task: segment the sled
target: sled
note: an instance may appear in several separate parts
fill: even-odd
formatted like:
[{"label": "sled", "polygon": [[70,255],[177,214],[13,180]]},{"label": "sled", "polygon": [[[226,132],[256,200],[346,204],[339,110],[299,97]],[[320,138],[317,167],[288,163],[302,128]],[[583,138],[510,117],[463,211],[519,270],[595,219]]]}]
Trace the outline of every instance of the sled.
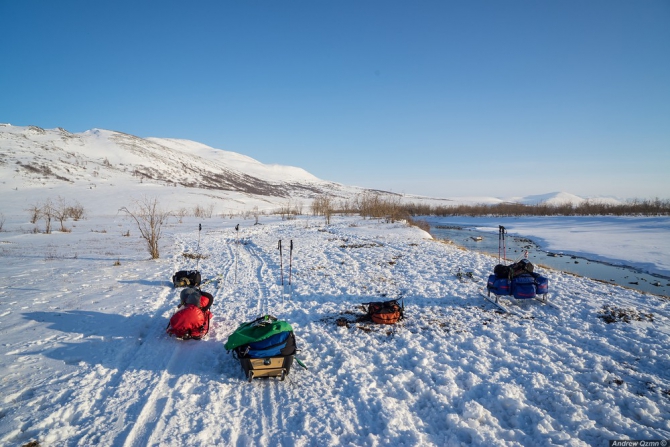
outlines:
[{"label": "sled", "polygon": [[263,378],[278,377],[280,381],[284,381],[286,376],[289,374],[294,358],[293,354],[292,355],[284,356],[261,358],[239,358],[240,363],[248,382],[252,382],[254,378]]},{"label": "sled", "polygon": [[533,300],[557,309],[560,308],[549,300],[548,287],[548,282],[547,278],[540,275],[534,278],[534,282],[527,284],[527,287],[523,288],[516,284],[515,279],[510,280],[495,278],[495,275],[490,275],[486,287],[479,292],[482,296],[501,310],[506,313],[515,314],[521,314],[524,312],[517,310],[512,311],[500,299],[505,299],[511,304],[516,304],[524,301]]},{"label": "sled", "polygon": [[280,321],[268,314],[255,320],[241,324],[229,337],[224,347],[229,351],[233,351],[233,356],[239,360],[246,379],[250,382],[255,378],[268,377],[278,377],[281,381],[289,374],[296,351],[295,337],[291,325],[285,321]]},{"label": "sled", "polygon": [[495,266],[494,273],[488,276],[486,287],[480,292],[484,298],[506,313],[522,313],[518,311],[513,312],[504,304],[500,301],[502,297],[513,303],[530,300],[535,300],[547,305],[558,308],[549,302],[548,295],[548,278],[535,272],[533,264],[527,259],[528,252],[524,252],[524,258],[509,265],[502,264],[501,261],[506,259],[505,235],[506,231],[503,226],[499,226],[499,264]]}]

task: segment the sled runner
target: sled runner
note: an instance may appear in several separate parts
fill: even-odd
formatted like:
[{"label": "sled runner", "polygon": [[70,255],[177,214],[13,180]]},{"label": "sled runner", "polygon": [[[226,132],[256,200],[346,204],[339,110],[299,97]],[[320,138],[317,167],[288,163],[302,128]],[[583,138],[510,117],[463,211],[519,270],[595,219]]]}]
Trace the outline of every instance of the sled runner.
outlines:
[{"label": "sled runner", "polygon": [[186,340],[192,339],[199,340],[208,333],[211,316],[210,308],[213,303],[213,295],[195,288],[186,288],[181,291],[179,310],[170,318],[166,331],[170,336],[174,336],[179,339]]},{"label": "sled runner", "polygon": [[228,351],[232,351],[234,357],[239,360],[245,376],[250,383],[254,378],[265,377],[277,377],[283,381],[290,371],[296,352],[296,343],[292,327],[288,322],[279,320],[272,316],[266,315],[255,320],[241,324],[229,337],[224,347]]}]

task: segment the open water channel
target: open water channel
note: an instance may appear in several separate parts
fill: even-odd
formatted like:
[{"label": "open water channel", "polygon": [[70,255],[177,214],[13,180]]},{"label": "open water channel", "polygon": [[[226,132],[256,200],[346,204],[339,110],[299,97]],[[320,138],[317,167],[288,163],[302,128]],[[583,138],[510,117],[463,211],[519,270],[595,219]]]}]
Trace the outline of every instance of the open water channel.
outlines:
[{"label": "open water channel", "polygon": [[[604,262],[592,260],[583,257],[545,251],[530,239],[506,234],[505,241],[507,258],[509,262],[521,259],[528,250],[528,258],[533,264],[540,265],[586,277],[638,290],[644,292],[670,297],[670,277],[647,273],[633,267],[614,265]],[[431,225],[431,234],[436,238],[449,240],[461,247],[468,249],[498,256],[499,247],[498,234],[479,230],[473,227],[445,224]]]}]

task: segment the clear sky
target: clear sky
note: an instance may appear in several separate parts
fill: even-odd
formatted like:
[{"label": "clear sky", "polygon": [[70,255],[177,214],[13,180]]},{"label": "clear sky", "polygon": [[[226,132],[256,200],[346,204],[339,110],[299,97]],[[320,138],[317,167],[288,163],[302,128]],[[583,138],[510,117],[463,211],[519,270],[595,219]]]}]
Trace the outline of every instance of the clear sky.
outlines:
[{"label": "clear sky", "polygon": [[482,195],[502,197],[563,191],[585,196],[670,198],[670,0],[463,1],[395,0],[103,1],[0,0],[0,122],[81,132],[93,128],[116,130],[143,137],[183,138],[248,155],[262,162],[299,166],[321,178],[347,184],[442,197]]}]

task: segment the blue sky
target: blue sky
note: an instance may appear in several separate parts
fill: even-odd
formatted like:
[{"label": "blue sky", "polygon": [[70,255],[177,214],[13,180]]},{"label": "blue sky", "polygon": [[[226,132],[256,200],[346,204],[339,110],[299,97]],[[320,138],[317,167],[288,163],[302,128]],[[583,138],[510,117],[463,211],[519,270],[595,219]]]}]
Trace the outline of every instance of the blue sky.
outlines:
[{"label": "blue sky", "polygon": [[374,1],[86,1],[0,0],[0,122],[81,132],[93,128],[116,130],[139,136],[182,138],[245,154],[264,162],[299,166],[321,178],[347,184],[442,197],[467,196],[519,196],[564,191],[584,196],[651,197],[670,198],[670,3],[666,0],[624,1]]}]

